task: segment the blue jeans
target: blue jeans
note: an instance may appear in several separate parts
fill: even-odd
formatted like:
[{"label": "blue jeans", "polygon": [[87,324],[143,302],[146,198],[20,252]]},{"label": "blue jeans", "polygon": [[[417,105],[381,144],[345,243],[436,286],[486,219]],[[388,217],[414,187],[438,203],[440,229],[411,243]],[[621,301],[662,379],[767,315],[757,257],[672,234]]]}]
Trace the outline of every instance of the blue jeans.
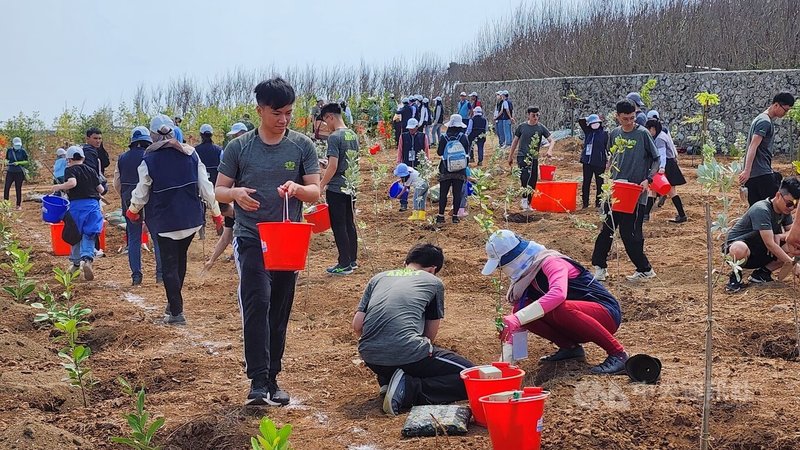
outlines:
[{"label": "blue jeans", "polygon": [[426,200],[429,187],[427,181],[423,185],[414,189],[413,205],[413,209],[417,211],[425,211],[426,207]]},{"label": "blue jeans", "polygon": [[[133,276],[141,276],[141,248],[143,228],[142,224],[131,222],[126,216],[126,231],[128,247],[128,256],[129,266]],[[160,251],[157,236],[153,236],[151,240],[153,248],[156,266],[156,274],[158,279],[162,279],[162,273]]]},{"label": "blue jeans", "polygon": [[69,259],[74,265],[79,265],[81,261],[86,259],[90,260],[94,260],[95,252],[95,241],[97,233],[81,234],[81,243],[71,246],[71,251]]},{"label": "blue jeans", "polygon": [[496,132],[498,136],[499,140],[499,146],[503,147],[503,146],[507,145],[506,142],[506,131],[505,122],[510,122],[506,120],[496,120]]},{"label": "blue jeans", "polygon": [[399,196],[399,199],[401,207],[406,208],[407,208],[408,204],[409,192],[408,190],[405,190],[402,195]]},{"label": "blue jeans", "polygon": [[432,125],[432,136],[430,141],[429,141],[431,146],[437,146],[439,138],[440,138],[442,125],[441,123],[436,123]]},{"label": "blue jeans", "polygon": [[513,139],[512,126],[511,120],[505,120],[503,121],[504,125],[504,134],[506,141],[506,146],[510,147],[512,143]]}]

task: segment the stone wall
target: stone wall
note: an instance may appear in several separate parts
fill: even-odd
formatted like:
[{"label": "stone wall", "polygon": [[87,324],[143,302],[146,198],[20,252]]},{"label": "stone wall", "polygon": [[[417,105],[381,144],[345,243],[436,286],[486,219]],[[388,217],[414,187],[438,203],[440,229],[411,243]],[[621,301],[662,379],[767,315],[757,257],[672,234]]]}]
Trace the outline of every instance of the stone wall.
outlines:
[{"label": "stone wall", "polygon": [[[518,122],[524,120],[526,107],[533,105],[538,106],[542,111],[541,121],[552,130],[568,128],[577,118],[592,113],[598,113],[604,116],[614,110],[614,105],[629,92],[637,91],[651,78],[657,80],[657,85],[651,92],[652,106],[669,125],[678,146],[692,145],[690,137],[698,134],[699,126],[681,124],[682,119],[699,113],[700,109],[693,97],[697,92],[708,91],[719,95],[721,104],[710,110],[710,117],[721,121],[726,126],[722,133],[729,143],[734,143],[737,133],[747,134],[751,120],[767,108],[773,96],[780,91],[787,91],[798,97],[800,93],[800,70],[770,70],[766,71],[721,71],[663,74],[647,74],[616,76],[576,77],[479,82],[459,82],[455,87],[453,106],[460,91],[477,92],[484,105],[487,117],[491,116],[497,90],[508,90],[515,107],[514,116]],[[776,132],[774,152],[796,151],[800,142],[800,128],[788,120],[776,120],[775,124]],[[572,91],[579,99],[573,120],[571,106],[563,98]]]}]

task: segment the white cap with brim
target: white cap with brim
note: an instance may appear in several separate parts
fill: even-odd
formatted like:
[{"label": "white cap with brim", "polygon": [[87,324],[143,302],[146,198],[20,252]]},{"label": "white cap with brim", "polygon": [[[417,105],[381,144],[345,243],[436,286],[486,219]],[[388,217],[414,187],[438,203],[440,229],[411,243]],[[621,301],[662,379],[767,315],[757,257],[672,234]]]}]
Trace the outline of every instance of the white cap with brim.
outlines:
[{"label": "white cap with brim", "polygon": [[151,143],[153,142],[151,137],[150,132],[147,127],[141,126],[137,126],[132,130],[130,140],[131,143],[139,141],[145,141]]},{"label": "white cap with brim", "polygon": [[458,128],[466,128],[466,126],[463,122],[462,116],[458,114],[453,114],[445,125],[446,127],[451,128],[455,127]]},{"label": "white cap with brim", "polygon": [[55,153],[56,153],[57,156],[65,156],[66,154],[66,150],[62,148],[58,148]]},{"label": "white cap with brim", "polygon": [[499,266],[508,275],[513,279],[518,279],[530,265],[533,260],[545,247],[535,242],[525,240],[520,238],[510,230],[498,230],[491,235],[485,247],[488,259],[481,273],[484,275],[491,275]]},{"label": "white cap with brim", "polygon": [[438,96],[434,98],[434,101],[441,101],[442,99],[442,97],[440,96]]},{"label": "white cap with brim", "polygon": [[17,137],[14,137],[12,140],[12,145],[19,146],[23,145],[22,144],[22,142],[21,138]]},{"label": "white cap with brim", "polygon": [[[83,159],[84,157],[84,153],[82,148],[78,146],[71,146],[66,150],[66,155],[68,159]],[[77,155],[81,156],[79,158],[75,158],[76,154]]]},{"label": "white cap with brim", "polygon": [[474,91],[469,94],[472,97],[478,97],[478,96],[477,92]]},{"label": "white cap with brim", "polygon": [[482,107],[478,106],[475,106],[473,110],[473,115],[483,115],[483,112]]},{"label": "white cap with brim", "polygon": [[466,92],[464,91],[463,91],[458,95],[463,96],[467,96]]},{"label": "white cap with brim", "polygon": [[157,133],[163,135],[167,135],[171,133],[175,126],[173,121],[167,116],[163,114],[159,114],[152,118],[150,125],[149,131],[153,133]]},{"label": "white cap with brim", "polygon": [[412,129],[417,128],[419,124],[417,119],[413,118],[412,118],[408,120],[406,127],[406,129]]},{"label": "white cap with brim", "polygon": [[209,124],[202,124],[199,129],[200,134],[213,134],[213,129],[211,125]]},{"label": "white cap with brim", "polygon": [[227,133],[225,133],[229,136],[234,135],[240,132],[244,132],[248,131],[246,125],[240,122],[239,122],[232,124],[231,130]]},{"label": "white cap with brim", "polygon": [[655,119],[660,120],[660,118],[659,114],[657,110],[649,110],[647,114],[647,119]]}]

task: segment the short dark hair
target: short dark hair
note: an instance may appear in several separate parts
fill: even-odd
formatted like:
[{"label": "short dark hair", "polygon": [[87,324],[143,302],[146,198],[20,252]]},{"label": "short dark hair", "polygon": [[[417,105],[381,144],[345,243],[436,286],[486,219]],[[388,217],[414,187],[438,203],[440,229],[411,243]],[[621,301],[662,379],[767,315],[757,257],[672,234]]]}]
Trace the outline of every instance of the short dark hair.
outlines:
[{"label": "short dark hair", "polygon": [[779,189],[789,194],[795,199],[800,199],[800,179],[797,177],[788,177],[783,179]]},{"label": "short dark hair", "polygon": [[85,133],[86,137],[89,137],[95,134],[102,134],[102,131],[97,127],[93,127],[95,126],[88,128]]},{"label": "short dark hair", "polygon": [[324,117],[327,114],[342,115],[342,108],[339,104],[335,102],[325,104],[320,111],[320,117]]},{"label": "short dark hair", "polygon": [[636,112],[637,106],[632,101],[626,99],[616,103],[616,112],[619,114],[627,114]]},{"label": "short dark hair", "polygon": [[257,103],[260,106],[267,106],[273,109],[279,109],[294,103],[296,98],[295,92],[292,86],[280,77],[277,77],[260,82],[254,89]]},{"label": "short dark hair", "polygon": [[663,127],[661,123],[656,119],[649,119],[645,124],[645,128],[649,130],[649,129],[654,128],[656,129],[656,135],[660,134],[663,130]]},{"label": "short dark hair", "polygon": [[780,92],[773,97],[772,103],[777,103],[781,105],[790,106],[790,107],[794,106],[795,100],[793,95],[787,92]]},{"label": "short dark hair", "polygon": [[527,114],[534,113],[539,113],[540,111],[541,110],[537,107],[531,106],[532,107],[528,107],[526,112]]},{"label": "short dark hair", "polygon": [[406,265],[413,263],[419,264],[422,268],[435,267],[435,273],[439,272],[443,266],[444,262],[444,256],[441,248],[433,244],[428,243],[426,244],[416,244],[409,252],[405,260]]}]

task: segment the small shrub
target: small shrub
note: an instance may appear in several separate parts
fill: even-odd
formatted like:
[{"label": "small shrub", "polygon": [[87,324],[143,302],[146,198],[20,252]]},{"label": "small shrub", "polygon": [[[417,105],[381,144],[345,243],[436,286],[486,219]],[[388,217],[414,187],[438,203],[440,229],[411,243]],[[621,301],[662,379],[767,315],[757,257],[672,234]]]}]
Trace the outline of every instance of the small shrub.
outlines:
[{"label": "small shrub", "polygon": [[131,430],[129,437],[112,437],[111,442],[122,444],[137,450],[158,450],[162,447],[153,445],[153,440],[156,434],[165,425],[165,417],[160,417],[150,422],[150,413],[145,410],[145,391],[143,387],[134,394],[132,387],[124,378],[120,377],[116,380],[121,384],[123,392],[136,398],[134,403],[135,411],[124,416]]},{"label": "small shrub", "polygon": [[251,438],[251,445],[253,450],[288,450],[290,444],[288,439],[291,434],[293,429],[291,424],[286,424],[279,431],[273,421],[266,417],[262,417],[259,427],[259,434]]}]

